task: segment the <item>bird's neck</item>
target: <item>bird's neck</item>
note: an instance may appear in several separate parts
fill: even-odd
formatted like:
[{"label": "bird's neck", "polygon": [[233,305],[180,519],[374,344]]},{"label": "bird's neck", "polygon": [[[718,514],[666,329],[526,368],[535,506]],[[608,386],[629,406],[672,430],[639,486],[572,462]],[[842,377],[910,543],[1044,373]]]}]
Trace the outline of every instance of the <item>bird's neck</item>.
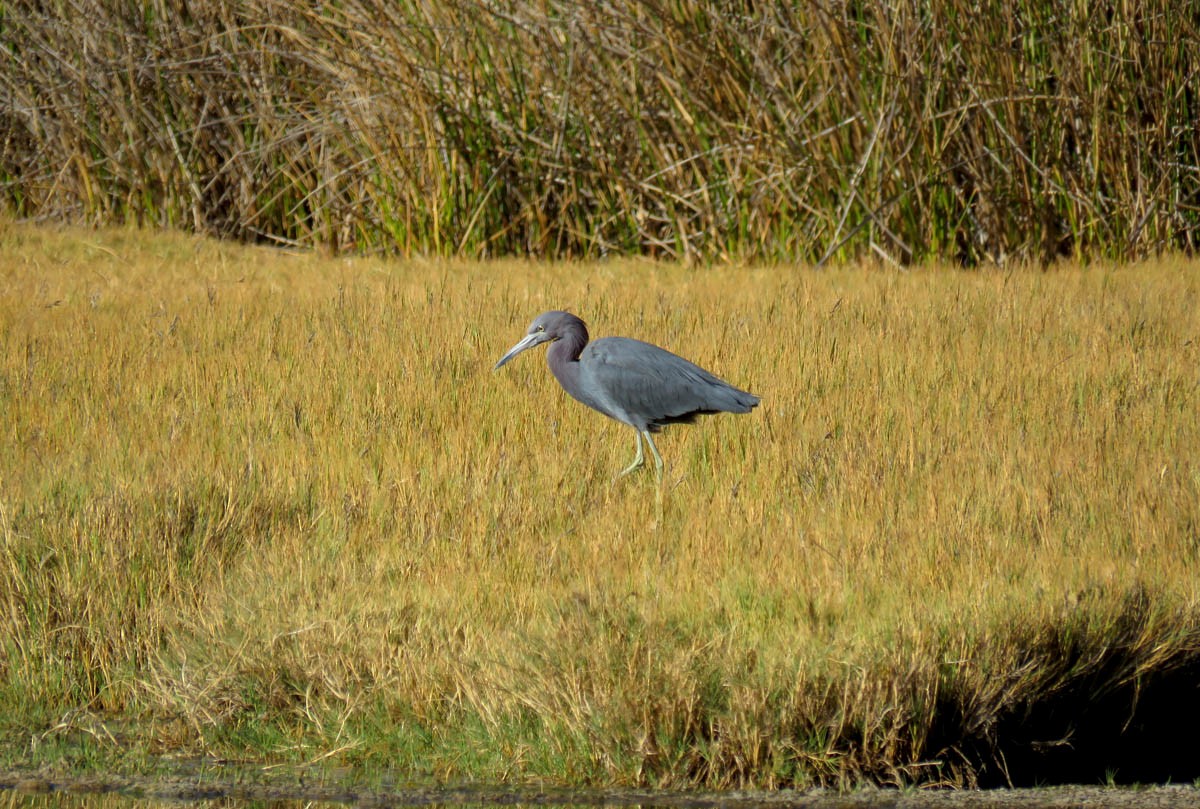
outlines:
[{"label": "bird's neck", "polygon": [[552,364],[567,362],[577,362],[582,351],[588,341],[588,336],[585,330],[579,329],[570,332],[561,337],[552,344],[548,350],[548,358],[553,357]]},{"label": "bird's neck", "polygon": [[579,373],[579,357],[588,340],[585,331],[581,334],[570,332],[554,342],[547,351],[547,362],[552,372],[562,386],[569,392],[574,391],[576,387],[574,383]]}]

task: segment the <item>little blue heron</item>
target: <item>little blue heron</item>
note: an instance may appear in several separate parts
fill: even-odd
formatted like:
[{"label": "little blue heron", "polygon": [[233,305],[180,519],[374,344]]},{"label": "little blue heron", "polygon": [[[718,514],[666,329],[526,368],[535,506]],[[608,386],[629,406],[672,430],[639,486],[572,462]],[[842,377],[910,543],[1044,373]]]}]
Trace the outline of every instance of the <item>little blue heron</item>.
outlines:
[{"label": "little blue heron", "polygon": [[631,338],[607,337],[591,342],[583,320],[565,311],[548,311],[535,318],[526,335],[495,364],[494,371],[525,350],[546,342],[554,343],[547,351],[548,365],[564,390],[579,402],[635,429],[636,458],[619,476],[627,475],[644,465],[642,437],[654,455],[658,480],[662,478],[663,462],[651,436],[671,423],[693,423],[698,415],[722,412],[747,413],[760,403],[758,397],[734,387],[687,360],[654,345]]}]

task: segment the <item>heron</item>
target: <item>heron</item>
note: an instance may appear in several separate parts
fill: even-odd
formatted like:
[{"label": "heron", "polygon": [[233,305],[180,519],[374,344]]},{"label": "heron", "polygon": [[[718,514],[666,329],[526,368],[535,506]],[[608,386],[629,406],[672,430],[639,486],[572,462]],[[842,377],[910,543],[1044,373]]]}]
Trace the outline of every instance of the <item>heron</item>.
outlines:
[{"label": "heron", "polygon": [[590,342],[585,322],[569,312],[556,310],[543,313],[532,322],[525,336],[500,358],[494,367],[496,371],[519,354],[543,343],[552,343],[547,352],[547,364],[563,389],[577,401],[635,429],[636,454],[633,462],[618,475],[618,479],[644,466],[643,438],[654,458],[657,478],[661,485],[664,463],[651,435],[669,424],[694,422],[697,416],[722,412],[747,413],[759,404],[760,398],[733,386],[695,364],[658,346],[627,337],[605,337]]}]

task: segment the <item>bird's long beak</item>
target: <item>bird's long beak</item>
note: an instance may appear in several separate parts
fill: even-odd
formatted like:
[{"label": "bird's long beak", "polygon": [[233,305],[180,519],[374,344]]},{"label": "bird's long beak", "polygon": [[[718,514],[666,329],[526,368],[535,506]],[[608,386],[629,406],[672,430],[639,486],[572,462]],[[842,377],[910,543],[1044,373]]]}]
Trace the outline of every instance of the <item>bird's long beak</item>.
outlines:
[{"label": "bird's long beak", "polygon": [[547,333],[543,332],[535,332],[527,335],[510,349],[495,365],[493,370],[497,370],[516,356],[524,351],[551,339]]}]

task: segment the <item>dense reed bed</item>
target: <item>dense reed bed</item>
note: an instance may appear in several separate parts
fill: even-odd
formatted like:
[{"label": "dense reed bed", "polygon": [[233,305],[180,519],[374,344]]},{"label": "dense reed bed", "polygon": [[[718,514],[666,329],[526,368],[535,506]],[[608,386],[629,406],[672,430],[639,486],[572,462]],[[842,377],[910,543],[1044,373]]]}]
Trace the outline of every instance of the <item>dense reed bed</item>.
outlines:
[{"label": "dense reed bed", "polygon": [[[1196,776],[1165,729],[1200,715],[1194,692],[1200,656],[1198,608],[1200,276],[1191,261],[1030,273],[740,268],[694,271],[634,259],[593,264],[465,263],[329,258],[124,230],[92,232],[9,227],[0,232],[0,747],[4,761],[139,767],[161,755],[392,770],[408,777],[685,786],[1013,782]],[[660,513],[652,472],[612,482],[630,452],[628,430],[568,400],[533,354],[493,375],[491,365],[537,312],[555,306],[579,311],[596,335],[631,334],[682,352],[764,398],[756,413],[668,430],[658,442],[669,465]]]},{"label": "dense reed bed", "polygon": [[567,0],[291,3],[278,0],[118,3],[101,0],[17,1],[0,7],[0,204],[16,217],[152,224],[258,241],[408,255],[596,257],[617,254],[700,259],[742,258],[814,261],[861,256],[903,263],[938,258],[967,263],[1154,255],[1197,246],[1200,207],[1200,3],[890,1],[882,3],[689,0],[584,3]]}]

